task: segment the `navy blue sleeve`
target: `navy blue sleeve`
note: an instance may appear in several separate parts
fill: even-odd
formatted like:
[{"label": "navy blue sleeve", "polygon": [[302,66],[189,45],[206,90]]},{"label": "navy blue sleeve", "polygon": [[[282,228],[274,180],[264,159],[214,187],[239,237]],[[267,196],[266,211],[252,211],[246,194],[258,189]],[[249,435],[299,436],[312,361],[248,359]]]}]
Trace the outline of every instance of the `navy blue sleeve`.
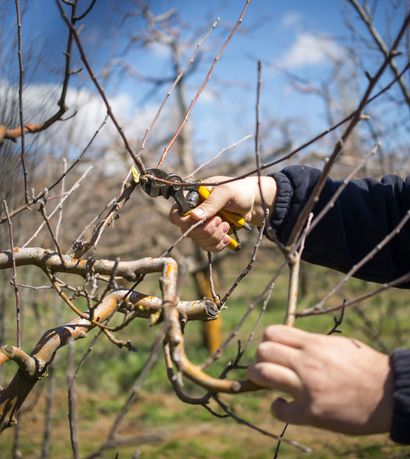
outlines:
[{"label": "navy blue sleeve", "polygon": [[395,387],[393,397],[394,395],[394,409],[391,430],[391,437],[393,441],[405,444],[410,444],[410,350],[402,349],[397,349],[392,355],[392,363],[394,374],[394,383]]},{"label": "navy blue sleeve", "polygon": [[[303,255],[305,261],[329,267],[345,273],[359,261],[387,235],[393,230],[410,208],[410,178],[404,180],[397,176],[387,175],[379,181],[371,178],[350,181],[332,208],[308,237]],[[310,195],[320,175],[320,170],[303,166],[291,166],[273,175],[278,185],[277,199],[271,221],[280,242],[286,243],[299,214]],[[406,224],[399,234],[359,271],[355,275],[361,279],[383,283],[393,280],[410,271],[410,224]],[[335,192],[342,182],[328,179],[313,213],[317,215]]]}]

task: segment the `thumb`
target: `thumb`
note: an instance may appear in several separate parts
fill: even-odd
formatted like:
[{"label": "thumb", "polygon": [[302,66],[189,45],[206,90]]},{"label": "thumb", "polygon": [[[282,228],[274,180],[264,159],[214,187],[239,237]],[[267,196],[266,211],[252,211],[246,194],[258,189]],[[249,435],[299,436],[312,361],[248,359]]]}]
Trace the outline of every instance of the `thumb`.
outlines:
[{"label": "thumb", "polygon": [[287,402],[283,397],[278,397],[272,404],[271,409],[273,414],[275,418],[283,422],[293,424],[299,424],[303,423],[302,417],[303,417],[302,411],[299,405],[295,401]]},{"label": "thumb", "polygon": [[208,198],[198,206],[191,211],[190,214],[194,219],[198,221],[204,218],[208,219],[208,218],[212,217],[218,213],[227,203],[231,199],[225,187],[216,187],[212,189],[212,190]]}]

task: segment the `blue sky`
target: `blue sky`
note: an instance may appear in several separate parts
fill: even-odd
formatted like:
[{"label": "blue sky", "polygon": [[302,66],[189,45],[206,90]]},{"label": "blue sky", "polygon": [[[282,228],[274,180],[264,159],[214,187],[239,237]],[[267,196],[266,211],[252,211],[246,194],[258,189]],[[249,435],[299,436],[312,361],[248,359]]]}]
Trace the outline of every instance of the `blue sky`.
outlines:
[{"label": "blue sky", "polygon": [[[254,131],[254,112],[256,89],[256,62],[259,58],[263,62],[262,123],[275,125],[275,120],[289,119],[289,127],[296,142],[308,137],[327,126],[323,104],[316,95],[302,95],[289,85],[289,80],[284,72],[290,72],[306,83],[317,85],[329,74],[328,56],[343,57],[343,46],[349,42],[344,16],[357,17],[346,2],[339,0],[319,1],[253,0],[239,32],[233,38],[216,68],[205,92],[195,108],[192,117],[196,155],[206,158],[225,146]],[[107,61],[120,57],[141,74],[154,77],[171,75],[169,52],[162,46],[126,49],[127,36],[141,34],[144,25],[140,18],[132,16],[122,19],[124,11],[132,12],[132,1],[98,0],[94,9],[84,22],[81,36],[95,72],[99,75]],[[186,81],[188,102],[202,81],[214,57],[245,3],[239,0],[181,1],[156,0],[148,2],[153,13],[160,14],[174,8],[177,12],[182,42],[192,44],[186,48],[186,57],[191,54],[193,45],[206,31],[217,16],[221,17],[219,26],[204,47],[198,71]],[[26,62],[27,85],[58,84],[62,66],[66,32],[53,0],[31,0],[26,2],[23,20],[24,51],[27,57],[29,47],[36,56],[33,62]],[[167,91],[166,85],[151,97],[147,97],[151,86],[114,70],[114,79],[105,82],[107,91],[124,122],[143,120],[146,124],[149,116]],[[94,89],[84,73],[72,79],[73,87],[81,87],[93,93]],[[14,34],[14,6],[10,1],[5,29]],[[386,28],[382,0],[376,20],[382,31]],[[273,126],[271,138],[268,134],[266,143],[279,141]],[[0,77],[12,83],[17,73],[11,72]],[[89,2],[80,1],[80,11]],[[398,21],[400,13],[393,17],[393,24]]]}]

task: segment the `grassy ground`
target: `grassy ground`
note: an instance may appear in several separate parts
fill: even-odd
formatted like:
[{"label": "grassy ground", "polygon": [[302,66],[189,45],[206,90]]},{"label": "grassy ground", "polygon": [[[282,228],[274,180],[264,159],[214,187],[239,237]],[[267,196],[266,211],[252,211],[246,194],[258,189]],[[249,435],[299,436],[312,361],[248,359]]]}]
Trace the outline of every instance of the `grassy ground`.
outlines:
[{"label": "grassy ground", "polygon": [[[215,418],[201,407],[182,404],[170,390],[161,359],[150,374],[138,399],[128,414],[120,430],[118,439],[124,442],[121,448],[107,450],[102,457],[107,458],[205,458],[272,458],[275,441],[231,420]],[[136,321],[124,331],[123,337],[130,337],[139,350],[135,354],[115,348],[103,339],[97,344],[77,380],[80,458],[96,450],[106,436],[112,423],[128,396],[130,390],[143,366],[157,329],[148,327],[146,321]],[[367,313],[365,318],[347,310],[342,328],[343,333],[388,349],[399,346],[410,346],[410,316],[408,306],[408,292],[398,290],[385,293],[369,301],[363,310]],[[308,428],[291,426],[286,436],[313,449],[312,458],[391,458],[410,457],[410,448],[401,448],[393,444],[384,436],[354,438]],[[57,382],[53,408],[53,426],[50,458],[72,458],[68,430],[65,374],[66,350],[61,348],[55,365]],[[224,331],[227,336],[240,319],[250,301],[266,284],[273,269],[272,264],[262,263],[254,274],[241,283],[223,314]],[[269,406],[276,394],[265,392],[223,398],[237,414],[276,434],[281,432],[283,425],[273,420],[269,413]],[[45,397],[43,395],[37,405],[23,416],[21,422],[21,453],[24,458],[38,458],[43,434]],[[336,282],[338,275],[316,268],[310,268],[305,279],[305,289],[302,293],[299,308],[309,307]],[[255,345],[265,325],[282,322],[286,297],[286,282],[279,282],[243,363],[252,361]],[[186,332],[187,346],[191,360],[199,362],[207,357],[200,340],[200,324],[193,323],[188,325]],[[39,335],[39,330],[33,327],[32,317],[45,317],[49,305],[42,301],[25,314],[26,348],[30,348]],[[297,325],[305,329],[324,333],[334,324],[332,315],[300,319]],[[375,287],[353,279],[341,295],[331,300],[335,305],[345,297],[351,298]],[[9,459],[14,431],[10,429],[2,434],[0,458]],[[255,309],[237,337],[245,341],[258,318],[258,308]],[[217,374],[223,366],[237,352],[235,339],[224,355],[224,360],[210,369],[211,373]],[[280,457],[293,459],[306,456],[290,445],[282,445]],[[235,266],[224,271],[223,285],[229,285],[240,266]],[[78,361],[90,342],[88,337],[76,343],[76,355]],[[157,281],[143,285],[147,293],[158,293]],[[196,298],[188,282],[182,298]],[[11,363],[5,369],[4,380],[9,380],[14,368]],[[53,325],[42,319],[42,330]],[[59,324],[72,315],[63,312]],[[148,443],[138,444],[148,436],[152,436]],[[43,387],[47,390],[47,382],[42,382]],[[141,456],[132,456],[138,451]]]}]

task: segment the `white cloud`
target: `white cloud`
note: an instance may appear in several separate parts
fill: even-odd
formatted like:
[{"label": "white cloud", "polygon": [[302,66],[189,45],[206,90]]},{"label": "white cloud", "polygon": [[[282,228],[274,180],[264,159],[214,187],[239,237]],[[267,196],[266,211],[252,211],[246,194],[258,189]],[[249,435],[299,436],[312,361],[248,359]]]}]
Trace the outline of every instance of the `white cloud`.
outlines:
[{"label": "white cloud", "polygon": [[295,41],[290,48],[278,62],[279,66],[286,69],[292,69],[308,65],[316,65],[324,63],[330,59],[337,59],[341,58],[343,54],[343,50],[336,42],[329,38],[317,36],[309,33],[302,33],[297,36]]},{"label": "white cloud", "polygon": [[212,104],[218,101],[218,95],[214,90],[209,88],[205,88],[203,92],[201,93],[200,98],[200,102]]},{"label": "white cloud", "polygon": [[[100,96],[86,89],[68,88],[66,103],[70,110],[62,118],[66,118],[75,113],[74,117],[66,121],[56,123],[47,130],[47,134],[43,133],[38,135],[38,141],[41,146],[71,152],[75,152],[86,145],[106,115],[106,107]],[[113,112],[130,140],[141,138],[145,130],[150,123],[157,106],[148,106],[142,111],[138,109],[133,99],[129,94],[122,92],[108,98]],[[23,100],[26,123],[40,123],[57,111],[57,102],[60,96],[61,86],[54,84],[30,84],[25,87]],[[16,107],[18,92],[18,87],[0,79],[0,100],[4,101],[10,105]],[[113,145],[113,138],[119,138],[118,132],[113,123],[109,120],[94,144],[101,145]],[[116,144],[121,145],[120,139]]]},{"label": "white cloud", "polygon": [[298,13],[291,11],[287,12],[282,18],[280,23],[280,27],[283,29],[288,29],[293,27],[301,23],[302,21],[302,16]]},{"label": "white cloud", "polygon": [[152,53],[155,57],[163,59],[164,58],[168,58],[170,54],[169,48],[167,45],[157,42],[150,42],[148,46],[148,48]]}]

